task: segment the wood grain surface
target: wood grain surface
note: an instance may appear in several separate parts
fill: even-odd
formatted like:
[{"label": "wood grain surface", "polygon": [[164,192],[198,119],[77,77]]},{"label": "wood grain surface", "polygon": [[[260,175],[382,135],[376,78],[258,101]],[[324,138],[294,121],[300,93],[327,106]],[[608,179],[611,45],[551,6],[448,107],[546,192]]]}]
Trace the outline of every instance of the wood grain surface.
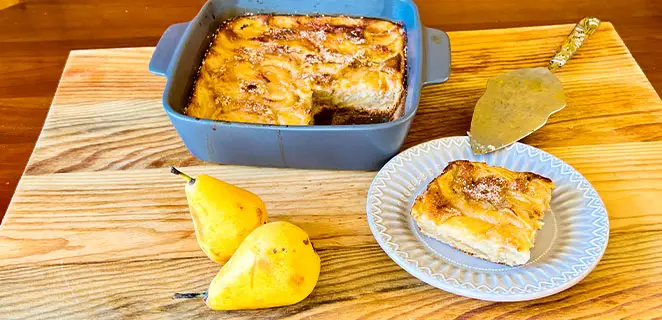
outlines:
[{"label": "wood grain surface", "polygon": [[[206,0],[181,1],[177,0],[122,0],[104,1],[80,0],[0,0],[0,17],[0,111],[3,115],[0,121],[0,218],[1,220],[38,137],[70,50],[96,48],[154,46],[165,29],[171,24],[191,20]],[[609,1],[599,0],[538,0],[534,1],[522,0],[503,1],[485,0],[415,0],[425,25],[451,31],[574,23],[586,15],[595,15],[618,26],[619,33],[655,88],[662,90],[662,75],[660,71],[662,44],[662,1],[650,0]]]},{"label": "wood grain surface", "polygon": [[[610,242],[602,261],[586,279],[564,292],[532,302],[493,303],[455,296],[427,285],[402,270],[378,247],[366,223],[365,198],[375,172],[280,169],[205,164],[190,155],[171,126],[159,102],[165,81],[146,72],[152,48],[72,51],[41,135],[0,231],[0,319],[100,319],[277,318],[382,319],[386,318],[461,319],[565,319],[584,318],[607,319],[651,319],[662,314],[662,207],[657,200],[662,189],[662,103],[610,23],[605,22],[567,66],[557,73],[566,88],[569,106],[552,117],[549,124],[524,141],[544,149],[572,165],[594,185],[606,204],[610,219]],[[263,198],[273,220],[289,220],[307,230],[322,259],[321,279],[311,296],[294,306],[247,312],[212,312],[200,301],[175,301],[170,298],[173,292],[203,290],[219,269],[197,248],[181,180],[168,173],[167,167],[174,163],[190,174],[208,173],[255,192]],[[472,107],[482,92],[488,78],[514,66],[543,66],[573,25],[448,33],[453,44],[453,65],[451,81],[424,89],[420,108],[405,147],[439,137],[463,134],[468,129]]]}]

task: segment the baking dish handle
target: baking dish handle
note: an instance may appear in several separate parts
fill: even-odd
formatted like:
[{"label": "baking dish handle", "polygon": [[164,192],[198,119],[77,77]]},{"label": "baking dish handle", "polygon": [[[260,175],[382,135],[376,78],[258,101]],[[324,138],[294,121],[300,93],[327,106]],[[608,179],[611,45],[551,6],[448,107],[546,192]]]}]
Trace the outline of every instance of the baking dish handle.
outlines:
[{"label": "baking dish handle", "polygon": [[450,74],[451,64],[450,42],[446,32],[433,28],[423,27],[423,34],[424,57],[423,69],[423,85],[437,84],[445,82],[448,78]]},{"label": "baking dish handle", "polygon": [[170,62],[174,52],[181,38],[189,23],[190,22],[181,23],[172,25],[166,30],[160,39],[154,51],[149,64],[149,71],[156,75],[165,76]]}]

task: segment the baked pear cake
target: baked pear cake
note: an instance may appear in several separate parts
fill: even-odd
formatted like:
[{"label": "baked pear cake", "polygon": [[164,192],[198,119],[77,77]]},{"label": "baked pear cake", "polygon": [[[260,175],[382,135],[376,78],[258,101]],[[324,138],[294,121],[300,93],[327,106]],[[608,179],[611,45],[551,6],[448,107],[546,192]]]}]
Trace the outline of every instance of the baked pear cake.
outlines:
[{"label": "baked pear cake", "polygon": [[220,26],[204,58],[194,83],[190,100],[184,113],[191,117],[226,121],[284,125],[349,124],[376,123],[389,121],[402,115],[404,106],[406,62],[406,41],[404,29],[400,24],[378,19],[330,16],[249,15],[229,20]]},{"label": "baked pear cake", "polygon": [[484,163],[460,160],[449,163],[440,176],[428,184],[427,190],[416,198],[411,213],[421,232],[466,253],[488,261],[514,266],[525,264],[530,260],[530,250],[534,245],[536,233],[543,225],[542,219],[550,209],[551,194],[555,186],[551,179],[529,172],[515,172],[504,168],[490,166]]}]

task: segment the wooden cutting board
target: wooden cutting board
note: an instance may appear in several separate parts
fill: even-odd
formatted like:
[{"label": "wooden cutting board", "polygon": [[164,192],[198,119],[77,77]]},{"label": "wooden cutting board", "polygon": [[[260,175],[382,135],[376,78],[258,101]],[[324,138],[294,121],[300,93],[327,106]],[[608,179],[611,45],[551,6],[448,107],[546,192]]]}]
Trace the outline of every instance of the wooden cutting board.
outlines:
[{"label": "wooden cutting board", "polygon": [[[529,318],[616,317],[648,318],[662,314],[662,149],[662,103],[610,23],[605,22],[567,66],[557,73],[565,87],[569,105],[524,142],[541,148],[572,164],[596,187],[608,209],[612,232],[605,257],[588,277],[569,290],[534,302],[496,303],[469,299],[438,290],[409,275],[386,256],[374,239],[366,223],[365,198],[375,172],[343,172],[227,166],[204,163],[192,157],[171,126],[160,104],[164,80],[146,71],[153,48],[75,51],[70,55],[44,128],[0,230],[0,319],[75,318],[85,319],[154,318],[184,319],[205,317],[251,318],[255,317],[332,318],[444,318],[479,319],[490,317],[509,319]],[[255,192],[265,200],[272,220],[291,220],[309,232],[322,259],[322,272],[316,289],[305,301],[289,307],[245,312],[216,312],[208,310],[201,301],[173,301],[173,292],[204,290],[220,267],[207,259],[196,244],[181,180],[167,172],[168,165],[179,165],[190,174],[208,173]],[[465,134],[470,125],[472,110],[489,77],[513,68],[544,66],[573,26],[565,25],[451,33],[453,73],[446,84],[424,88],[420,109],[404,147],[435,138]]]}]

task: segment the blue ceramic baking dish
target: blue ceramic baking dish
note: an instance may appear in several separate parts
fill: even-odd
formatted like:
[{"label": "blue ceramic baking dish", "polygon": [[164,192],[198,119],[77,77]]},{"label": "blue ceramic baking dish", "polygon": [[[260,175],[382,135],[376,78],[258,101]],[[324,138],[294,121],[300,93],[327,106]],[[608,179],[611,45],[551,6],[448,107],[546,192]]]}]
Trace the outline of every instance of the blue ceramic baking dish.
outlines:
[{"label": "blue ceramic baking dish", "polygon": [[[204,5],[196,17],[190,22],[173,25],[166,30],[153,53],[149,67],[152,73],[166,77],[167,81],[163,95],[163,105],[174,127],[187,147],[194,156],[205,161],[226,164],[275,167],[358,170],[376,170],[399,151],[416,113],[422,86],[446,81],[450,72],[450,45],[447,35],[442,31],[422,26],[417,8],[411,0],[359,0],[308,1],[286,0],[211,0]],[[227,122],[192,118],[181,113],[186,105],[195,76],[203,55],[209,44],[213,33],[222,21],[250,13],[346,15],[350,16],[380,18],[403,23],[407,36],[407,87],[404,115],[396,120],[378,124],[307,126],[286,126]]]}]

